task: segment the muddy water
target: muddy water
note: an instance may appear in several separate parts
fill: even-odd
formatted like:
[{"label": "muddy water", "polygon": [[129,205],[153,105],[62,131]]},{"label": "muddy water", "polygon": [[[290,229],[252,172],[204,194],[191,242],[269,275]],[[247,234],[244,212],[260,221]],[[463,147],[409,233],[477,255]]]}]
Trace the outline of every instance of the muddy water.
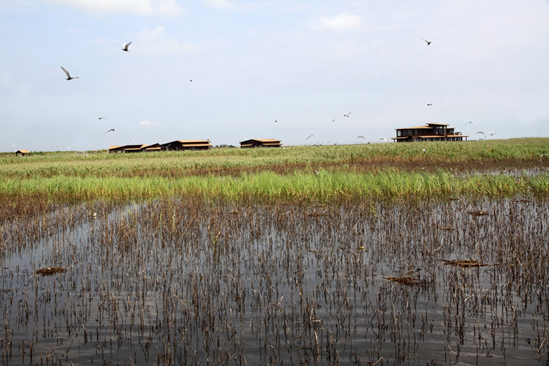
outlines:
[{"label": "muddy water", "polygon": [[[37,364],[241,364],[355,364],[372,365],[415,364],[480,364],[544,365],[549,362],[549,226],[547,202],[520,200],[461,200],[443,202],[403,203],[358,203],[354,205],[318,205],[234,206],[226,204],[175,200],[120,206],[97,204],[92,207],[57,207],[53,212],[4,222],[0,230],[1,261],[0,299],[3,321],[0,331],[0,356],[2,365]],[[445,260],[473,259],[487,266],[466,268],[449,265]],[[63,267],[67,271],[43,277],[34,272],[44,267]]]}]

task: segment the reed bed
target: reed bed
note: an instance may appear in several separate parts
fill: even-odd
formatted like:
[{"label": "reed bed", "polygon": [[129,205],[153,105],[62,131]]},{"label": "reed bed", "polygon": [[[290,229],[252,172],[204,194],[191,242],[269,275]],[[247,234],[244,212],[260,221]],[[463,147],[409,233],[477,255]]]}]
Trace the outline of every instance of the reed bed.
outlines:
[{"label": "reed bed", "polygon": [[[0,301],[4,318],[0,339],[0,362],[4,365],[27,364],[192,364],[299,364],[424,365],[497,363],[520,365],[549,363],[549,289],[548,202],[544,200],[471,198],[401,202],[363,199],[357,202],[261,203],[237,203],[186,196],[126,204],[99,200],[81,205],[53,203],[24,217],[3,221],[0,227],[1,264]],[[492,265],[466,268],[444,264],[444,260],[459,263],[466,259]],[[36,271],[45,268],[63,268],[67,271],[41,277]],[[418,285],[395,282],[386,279],[413,279]],[[489,214],[478,216],[469,214],[478,210]]]},{"label": "reed bed", "polygon": [[339,201],[369,199],[437,199],[462,196],[493,197],[531,196],[536,197],[549,197],[549,173],[545,172],[534,174],[523,172],[510,175],[499,174],[479,175],[456,175],[441,171],[434,173],[417,173],[393,171],[374,173],[337,173],[317,170],[316,174],[297,172],[290,175],[281,175],[270,172],[247,174],[237,177],[227,176],[185,177],[174,179],[165,179],[157,177],[143,178],[89,178],[67,177],[41,178],[23,180],[13,179],[5,179],[0,182],[0,196],[13,200],[18,198],[39,197],[48,201],[73,202],[101,199],[124,201],[165,197],[198,196],[215,200],[220,199],[237,202],[249,201],[271,203],[279,201]]},{"label": "reed bed", "polygon": [[439,142],[404,144],[374,144],[331,146],[301,146],[278,149],[254,149],[218,148],[205,151],[168,152],[135,154],[81,153],[51,153],[21,157],[10,155],[0,155],[0,175],[4,178],[31,179],[38,177],[52,178],[57,176],[72,177],[155,177],[174,178],[192,175],[239,175],[245,173],[258,173],[266,170],[284,174],[291,174],[296,171],[305,171],[313,173],[319,169],[342,172],[375,172],[389,168],[406,171],[425,170],[431,171],[439,169],[458,172],[489,171],[508,169],[517,169],[548,168],[548,161],[540,156],[549,153],[549,139],[518,139],[475,142]]}]

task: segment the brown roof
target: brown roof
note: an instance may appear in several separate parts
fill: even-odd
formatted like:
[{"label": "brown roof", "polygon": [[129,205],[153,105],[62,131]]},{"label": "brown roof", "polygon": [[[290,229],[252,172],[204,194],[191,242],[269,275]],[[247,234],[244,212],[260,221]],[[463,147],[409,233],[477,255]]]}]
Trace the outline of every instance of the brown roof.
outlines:
[{"label": "brown roof", "polygon": [[112,146],[107,149],[109,150],[119,148],[124,147],[121,145],[117,146]]},{"label": "brown roof", "polygon": [[26,154],[31,152],[28,150],[21,149],[16,152],[17,153],[22,153]]},{"label": "brown roof", "polygon": [[212,145],[208,143],[196,143],[190,144],[186,143],[182,145],[185,147],[211,147]]},{"label": "brown roof", "polygon": [[432,126],[448,126],[448,124],[438,123],[429,123],[426,125],[422,126],[406,127],[402,128],[398,128],[395,130],[408,129],[430,129],[434,127]]},{"label": "brown roof", "polygon": [[203,140],[175,140],[177,141],[184,144],[201,143],[205,143],[209,144],[210,141],[206,139],[201,139]]},{"label": "brown roof", "polygon": [[280,143],[281,141],[282,140],[274,139],[250,139],[242,141],[241,140],[240,144],[249,143],[250,143],[253,141],[255,141],[260,142],[265,144],[266,143]]}]

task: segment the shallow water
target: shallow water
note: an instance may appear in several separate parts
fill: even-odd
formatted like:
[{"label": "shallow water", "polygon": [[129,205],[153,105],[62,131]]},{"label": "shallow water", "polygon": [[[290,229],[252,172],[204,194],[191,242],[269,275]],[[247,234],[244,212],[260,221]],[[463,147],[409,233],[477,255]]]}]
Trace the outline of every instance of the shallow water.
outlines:
[{"label": "shallow water", "polygon": [[[98,204],[94,207],[60,207],[48,214],[41,213],[32,218],[4,221],[0,237],[2,275],[0,293],[4,322],[0,334],[1,364],[239,364],[336,364],[391,365],[396,364],[523,365],[549,363],[549,291],[548,202],[516,200],[461,200],[410,204],[362,203],[341,206],[319,205],[238,206],[172,200],[122,206]],[[445,264],[443,260],[474,259],[491,265],[466,269]],[[33,272],[44,267],[64,267],[67,272],[41,277]],[[412,279],[417,284],[400,284],[386,279],[390,276]],[[476,211],[486,212],[482,217],[470,214]]]}]

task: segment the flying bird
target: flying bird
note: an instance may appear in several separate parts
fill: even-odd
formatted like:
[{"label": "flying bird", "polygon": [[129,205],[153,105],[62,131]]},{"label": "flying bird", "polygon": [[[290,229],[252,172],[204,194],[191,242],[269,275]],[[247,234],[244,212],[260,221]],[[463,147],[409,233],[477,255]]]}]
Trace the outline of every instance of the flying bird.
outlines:
[{"label": "flying bird", "polygon": [[363,139],[366,137],[359,135],[361,136],[357,136],[357,138],[363,138]]},{"label": "flying bird", "polygon": [[477,134],[480,134],[484,135],[484,139],[486,139],[486,134],[484,132],[480,131],[478,131]]},{"label": "flying bird", "polygon": [[124,43],[123,46],[122,50],[128,52],[129,52],[129,49],[128,49],[131,44],[133,41],[128,42],[130,43]]},{"label": "flying bird", "polygon": [[65,80],[69,80],[67,81],[78,78],[80,77],[71,77],[70,73],[64,68],[61,65],[62,70],[64,71],[67,76],[67,79]]},{"label": "flying bird", "polygon": [[489,133],[491,137],[492,136],[496,134],[497,133],[493,133],[490,129]]},{"label": "flying bird", "polygon": [[476,126],[477,123],[470,121],[464,124],[475,124]]},{"label": "flying bird", "polygon": [[336,119],[335,118],[331,121],[334,122],[335,122]]},{"label": "flying bird", "polygon": [[109,130],[105,132],[105,134],[110,132],[114,132],[118,130],[119,129],[117,129],[111,128],[113,129],[109,129]]},{"label": "flying bird", "polygon": [[426,42],[427,46],[429,46],[434,40],[433,41],[429,41],[423,38],[420,38]]},{"label": "flying bird", "polygon": [[100,117],[102,116],[98,117],[99,120],[106,119],[106,117]]},{"label": "flying bird", "polygon": [[348,113],[343,115],[343,117],[349,117],[352,112],[350,112]]},{"label": "flying bird", "polygon": [[428,103],[427,106],[432,106],[432,103]]},{"label": "flying bird", "polygon": [[276,118],[274,122],[277,123],[277,122]]},{"label": "flying bird", "polygon": [[315,134],[312,134],[308,136],[307,139],[307,140],[313,136]]},{"label": "flying bird", "polygon": [[385,138],[380,138],[381,141],[386,142],[387,142],[387,139]]}]

